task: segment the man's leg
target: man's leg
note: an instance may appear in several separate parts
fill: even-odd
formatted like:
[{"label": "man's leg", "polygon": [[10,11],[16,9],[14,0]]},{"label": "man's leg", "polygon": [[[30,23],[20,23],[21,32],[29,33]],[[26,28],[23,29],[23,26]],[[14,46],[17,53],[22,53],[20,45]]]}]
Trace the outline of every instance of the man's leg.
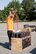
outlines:
[{"label": "man's leg", "polygon": [[11,38],[9,36],[9,48],[11,51]]},{"label": "man's leg", "polygon": [[9,37],[9,44],[11,47],[11,37]]},{"label": "man's leg", "polygon": [[10,31],[6,32],[8,33],[9,43],[9,47],[11,50],[11,38],[12,32]]}]

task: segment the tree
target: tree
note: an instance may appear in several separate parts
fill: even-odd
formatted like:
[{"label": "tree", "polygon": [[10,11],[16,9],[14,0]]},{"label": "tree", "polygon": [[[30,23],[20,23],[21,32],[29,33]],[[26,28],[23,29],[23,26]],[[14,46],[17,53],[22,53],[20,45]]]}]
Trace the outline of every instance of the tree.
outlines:
[{"label": "tree", "polygon": [[[4,7],[4,10],[1,11],[0,9],[0,20],[4,21],[6,17],[9,15],[9,12],[12,7],[14,8],[17,9],[17,12],[19,17],[22,13],[20,13],[20,8],[21,8],[21,5],[18,0],[12,0],[11,2],[9,2],[9,4],[7,5],[7,7]],[[19,13],[20,13],[20,14]],[[20,18],[21,18],[21,17]]]},{"label": "tree", "polygon": [[11,9],[12,7],[17,9],[18,12],[18,14],[21,7],[21,5],[18,0],[11,0],[13,1],[9,3],[7,7],[7,8]]},{"label": "tree", "polygon": [[33,0],[23,0],[22,3],[23,9],[24,7],[25,19],[27,19],[28,18],[30,10],[32,9],[33,4]]},{"label": "tree", "polygon": [[36,11],[36,2],[33,2],[33,6],[35,9]]},{"label": "tree", "polygon": [[[8,14],[11,8],[14,8],[17,9],[18,16],[21,18],[20,15],[22,15],[22,13],[20,13],[21,11],[20,9],[21,9],[21,6],[23,6],[19,2],[18,0],[12,0],[12,2],[11,2],[7,5],[7,7],[4,8],[4,11],[3,11],[6,17]],[[19,13],[20,13],[20,14]]]},{"label": "tree", "polygon": [[3,21],[4,19],[4,17],[2,11],[4,10],[0,10],[0,21]]},{"label": "tree", "polygon": [[30,12],[29,14],[29,18],[31,18],[29,20],[33,21],[31,20],[36,20],[36,2],[33,2],[33,7]]}]

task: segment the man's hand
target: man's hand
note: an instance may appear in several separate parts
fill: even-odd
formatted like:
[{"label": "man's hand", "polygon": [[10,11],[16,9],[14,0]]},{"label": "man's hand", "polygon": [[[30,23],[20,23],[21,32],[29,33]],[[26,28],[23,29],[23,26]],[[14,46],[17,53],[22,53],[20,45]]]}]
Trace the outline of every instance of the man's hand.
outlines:
[{"label": "man's hand", "polygon": [[15,30],[12,31],[15,32]]}]

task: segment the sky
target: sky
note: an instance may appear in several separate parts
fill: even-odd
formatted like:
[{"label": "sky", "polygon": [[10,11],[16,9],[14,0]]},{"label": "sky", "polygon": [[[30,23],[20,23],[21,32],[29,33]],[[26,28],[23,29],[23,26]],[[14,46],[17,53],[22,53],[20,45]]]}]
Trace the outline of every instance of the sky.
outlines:
[{"label": "sky", "polygon": [[[8,3],[12,1],[13,0],[0,0],[0,10],[4,9],[4,7],[8,5]],[[19,0],[20,4],[22,1],[23,0]],[[36,0],[35,0],[35,1],[36,1]]]},{"label": "sky", "polygon": [[[13,0],[0,0],[0,10],[4,9],[4,7],[8,5],[8,3],[12,1]],[[18,0],[21,2],[22,2],[22,0]]]}]

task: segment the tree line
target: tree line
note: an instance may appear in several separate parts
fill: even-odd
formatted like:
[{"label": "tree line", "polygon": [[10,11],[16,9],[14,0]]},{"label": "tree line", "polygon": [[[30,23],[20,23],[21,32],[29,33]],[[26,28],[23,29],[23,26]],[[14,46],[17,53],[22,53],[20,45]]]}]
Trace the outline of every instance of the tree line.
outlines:
[{"label": "tree line", "polygon": [[8,16],[9,12],[12,7],[17,9],[18,17],[19,15],[19,20],[24,21],[22,20],[26,21],[25,20],[29,21],[36,20],[36,10],[35,12],[36,8],[34,5],[36,4],[36,2],[33,2],[33,0],[23,0],[21,3],[17,0],[13,0],[10,2],[9,3],[6,8],[5,6],[4,9],[5,10],[0,10],[0,21],[5,21],[6,17]]}]

